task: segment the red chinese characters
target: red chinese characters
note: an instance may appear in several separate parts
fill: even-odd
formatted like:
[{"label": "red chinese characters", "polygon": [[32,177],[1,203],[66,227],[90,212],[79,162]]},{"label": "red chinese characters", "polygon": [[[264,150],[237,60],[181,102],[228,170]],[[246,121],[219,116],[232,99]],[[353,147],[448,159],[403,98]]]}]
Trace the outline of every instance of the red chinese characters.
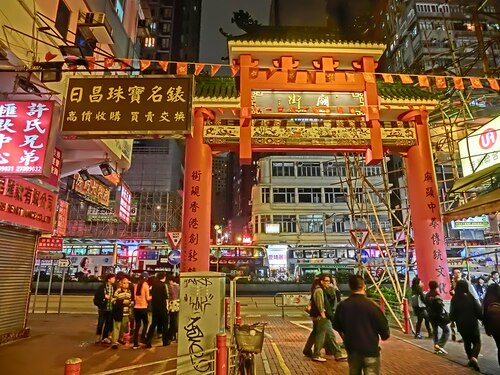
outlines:
[{"label": "red chinese characters", "polygon": [[4,175],[19,176],[41,176],[49,172],[45,168],[47,153],[47,145],[49,138],[50,128],[53,110],[53,102],[49,101],[0,101],[0,174]]}]

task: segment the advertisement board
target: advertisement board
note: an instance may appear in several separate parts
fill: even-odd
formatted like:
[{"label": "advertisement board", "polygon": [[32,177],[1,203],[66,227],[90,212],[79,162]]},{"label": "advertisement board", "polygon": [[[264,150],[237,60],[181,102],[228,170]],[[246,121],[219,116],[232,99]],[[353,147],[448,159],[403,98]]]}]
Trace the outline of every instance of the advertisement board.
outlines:
[{"label": "advertisement board", "polygon": [[466,176],[489,167],[500,162],[500,116],[499,116],[472,133],[467,137],[459,141],[459,149],[463,172],[463,176]]},{"label": "advertisement board", "polygon": [[122,221],[127,224],[130,224],[131,208],[131,193],[127,186],[123,182],[117,187],[116,196],[115,211],[115,215]]},{"label": "advertisement board", "polygon": [[118,77],[101,77],[69,78],[63,117],[62,135],[80,138],[132,138],[164,136],[183,138],[185,134],[191,134],[191,106],[193,86],[193,80],[192,76],[174,77]]},{"label": "advertisement board", "polygon": [[0,177],[0,221],[21,226],[32,229],[38,230],[42,232],[51,233],[53,229],[55,211],[57,200],[57,195],[46,189],[20,178],[12,178]]},{"label": "advertisement board", "polygon": [[49,177],[53,151],[49,144],[53,108],[53,101],[0,101],[0,173],[5,176]]}]

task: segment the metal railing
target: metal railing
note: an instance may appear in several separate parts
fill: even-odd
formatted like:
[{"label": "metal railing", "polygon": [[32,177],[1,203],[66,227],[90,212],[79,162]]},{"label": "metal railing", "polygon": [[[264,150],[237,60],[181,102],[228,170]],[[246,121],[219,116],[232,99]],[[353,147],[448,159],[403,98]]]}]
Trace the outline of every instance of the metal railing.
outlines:
[{"label": "metal railing", "polygon": [[301,292],[293,293],[284,293],[280,292],[275,294],[274,299],[274,305],[277,307],[281,307],[282,313],[282,318],[286,317],[285,316],[285,308],[296,307],[305,307],[309,304],[310,298],[310,293],[299,293]]}]

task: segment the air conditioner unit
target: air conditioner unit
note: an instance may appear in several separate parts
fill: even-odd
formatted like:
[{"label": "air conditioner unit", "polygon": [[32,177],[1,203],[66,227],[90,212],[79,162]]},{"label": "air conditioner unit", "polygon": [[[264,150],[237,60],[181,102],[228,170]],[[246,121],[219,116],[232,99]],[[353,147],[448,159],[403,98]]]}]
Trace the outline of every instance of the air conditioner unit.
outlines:
[{"label": "air conditioner unit", "polygon": [[104,44],[114,44],[114,41],[112,37],[112,28],[107,19],[105,14],[101,12],[80,12],[77,27],[80,32],[87,41],[89,40]]}]

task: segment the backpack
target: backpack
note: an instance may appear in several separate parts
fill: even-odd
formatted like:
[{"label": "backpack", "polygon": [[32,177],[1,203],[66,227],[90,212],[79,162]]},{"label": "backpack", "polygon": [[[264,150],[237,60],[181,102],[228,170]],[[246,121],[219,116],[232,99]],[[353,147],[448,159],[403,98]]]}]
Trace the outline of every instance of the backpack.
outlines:
[{"label": "backpack", "polygon": [[500,302],[494,302],[489,304],[484,319],[488,324],[486,324],[487,328],[487,333],[492,335],[496,335],[500,334]]},{"label": "backpack", "polygon": [[411,305],[414,309],[419,308],[426,308],[426,306],[425,304],[420,297],[421,296],[417,294],[411,296]]},{"label": "backpack", "polygon": [[96,291],[93,298],[93,303],[96,307],[101,308],[104,302],[103,295],[104,297],[104,286],[100,287],[96,290]]}]

